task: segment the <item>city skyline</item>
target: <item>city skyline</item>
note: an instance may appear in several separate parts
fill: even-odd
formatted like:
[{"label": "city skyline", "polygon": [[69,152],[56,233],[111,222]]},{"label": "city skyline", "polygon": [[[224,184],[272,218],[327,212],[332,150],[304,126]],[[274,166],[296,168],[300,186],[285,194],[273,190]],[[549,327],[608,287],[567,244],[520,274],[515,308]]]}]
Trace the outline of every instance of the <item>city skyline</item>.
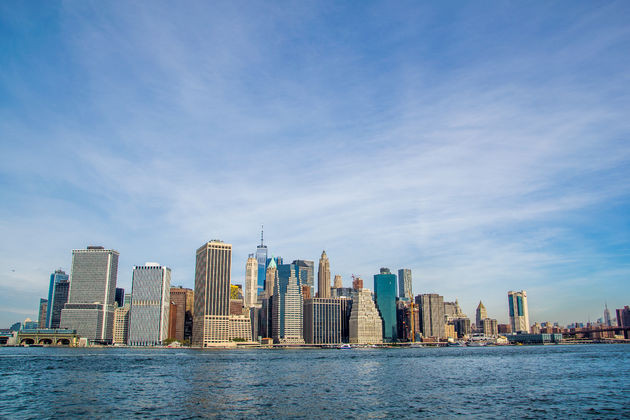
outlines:
[{"label": "city skyline", "polygon": [[630,225],[630,158],[627,79],[630,6],[624,3],[489,4],[427,5],[348,4],[238,5],[193,3],[175,10],[158,1],[150,8],[128,3],[95,4],[70,2],[61,4],[0,3],[0,150],[4,158],[0,170],[0,234],[0,326],[37,316],[39,298],[47,298],[50,274],[59,267],[70,274],[70,251],[95,243],[120,252],[117,286],[131,291],[132,266],[158,260],[172,269],[172,285],[194,288],[195,270],[194,250],[215,236],[233,244],[231,282],[245,286],[245,263],[258,244],[262,223],[269,256],[317,261],[324,248],[330,260],[331,278],[338,273],[349,288],[352,274],[361,276],[369,290],[380,267],[412,269],[414,295],[436,293],[459,304],[472,321],[478,301],[483,301],[489,317],[508,323],[508,290],[527,290],[530,322],[584,322],[602,317],[603,307],[622,308],[630,301]]}]

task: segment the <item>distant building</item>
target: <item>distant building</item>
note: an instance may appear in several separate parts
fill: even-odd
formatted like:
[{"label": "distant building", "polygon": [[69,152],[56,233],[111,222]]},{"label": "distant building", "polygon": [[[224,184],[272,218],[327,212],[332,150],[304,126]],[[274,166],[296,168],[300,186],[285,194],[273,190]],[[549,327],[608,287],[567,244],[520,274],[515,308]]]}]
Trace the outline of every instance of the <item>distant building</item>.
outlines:
[{"label": "distant building", "polygon": [[476,326],[477,330],[482,330],[483,328],[483,320],[488,317],[487,315],[487,311],[485,307],[481,301],[480,301],[478,306],[476,310]]},{"label": "distant building", "polygon": [[398,269],[398,280],[399,294],[400,298],[411,300],[413,299],[412,284],[412,274],[410,269]]},{"label": "distant building", "polygon": [[245,306],[249,307],[253,307],[257,305],[258,291],[258,264],[254,254],[250,254],[246,263],[245,286]]},{"label": "distant building", "polygon": [[130,293],[126,293],[124,299],[123,306],[130,306],[132,301],[132,295]]},{"label": "distant building", "polygon": [[124,304],[125,290],[122,288],[116,288],[115,295],[115,304],[117,307],[121,307],[125,305]]},{"label": "distant building", "polygon": [[363,289],[363,281],[360,277],[356,276],[357,277],[353,276],[352,288],[357,291]]},{"label": "distant building", "polygon": [[69,297],[61,312],[60,328],[76,330],[78,335],[93,343],[111,343],[113,337],[114,303],[119,253],[114,250],[107,250],[100,246],[89,246],[84,250],[73,250]]},{"label": "distant building", "polygon": [[527,299],[527,295],[524,290],[519,292],[509,291],[508,295],[509,315],[510,323],[513,332],[524,332],[528,333],[530,330]]},{"label": "distant building", "polygon": [[311,289],[308,285],[302,285],[301,287],[303,298],[304,300],[312,298]]},{"label": "distant building", "polygon": [[393,342],[397,341],[397,327],[396,304],[397,287],[396,276],[390,272],[389,268],[380,268],[380,274],[374,275],[374,291],[375,301],[383,322],[383,342]]},{"label": "distant building", "polygon": [[61,318],[61,312],[68,300],[70,282],[69,281],[69,276],[63,271],[60,268],[50,275],[50,281],[48,297],[47,313],[45,327],[51,329],[59,329]]},{"label": "distant building", "polygon": [[48,300],[43,298],[40,298],[39,309],[38,320],[38,324],[41,328],[45,328],[47,314]]},{"label": "distant building", "polygon": [[456,318],[451,320],[452,323],[459,339],[463,339],[468,337],[471,333],[471,323],[470,319],[466,317]]},{"label": "distant building", "polygon": [[272,335],[274,343],[304,343],[303,334],[303,300],[301,291],[296,274],[297,269],[294,264],[285,264],[277,266],[277,278],[272,299]]},{"label": "distant building", "polygon": [[605,304],[604,317],[604,324],[609,327],[612,326],[611,317],[610,312],[607,306],[607,304]]},{"label": "distant building", "polygon": [[[193,335],[192,340],[195,346],[207,347],[217,345],[223,345],[229,342],[229,310],[232,245],[218,240],[213,240],[200,247],[196,252],[196,269],[195,278]],[[259,260],[259,271],[261,265]]]},{"label": "distant building", "polygon": [[341,303],[342,299],[334,298],[312,298],[304,301],[303,329],[304,333],[304,341],[308,344],[337,344],[342,342],[342,311]]},{"label": "distant building", "polygon": [[319,262],[318,279],[318,298],[329,298],[330,296],[331,281],[330,276],[330,263],[325,251],[323,251],[320,258]]},{"label": "distant building", "polygon": [[269,298],[275,294],[274,288],[277,283],[277,264],[273,257],[272,257],[267,265],[265,281],[265,290],[264,297]]},{"label": "distant building", "polygon": [[257,287],[258,295],[262,295],[266,289],[265,284],[267,264],[267,252],[268,254],[267,246],[264,245],[263,240],[263,230],[261,230],[261,243],[257,247],[256,251],[256,255],[258,274],[258,282]]},{"label": "distant building", "polygon": [[342,287],[340,288],[335,288],[331,289],[331,296],[334,298],[347,297],[345,298],[351,299],[354,292],[354,289],[349,287]]},{"label": "distant building", "polygon": [[398,337],[399,341],[412,341],[419,340],[420,323],[419,320],[419,311],[418,306],[413,304],[413,301],[409,300],[398,300],[397,305],[397,317]]},{"label": "distant building", "polygon": [[498,333],[501,334],[510,334],[512,333],[512,329],[510,324],[498,324],[497,327]]},{"label": "distant building", "polygon": [[334,276],[334,279],[333,288],[338,289],[343,287],[342,280],[342,276],[337,274],[337,275]]},{"label": "distant building", "polygon": [[148,346],[161,345],[168,336],[168,327],[170,307],[170,291],[171,269],[156,263],[147,263],[143,266],[134,266],[132,280],[132,293],[134,297],[130,310],[129,319],[129,331],[128,344],[134,346]]},{"label": "distant building", "polygon": [[[630,327],[630,307],[625,305],[623,309],[616,309],[617,325],[620,327]],[[630,339],[630,331],[624,331],[624,336],[626,339]]]},{"label": "distant building", "polygon": [[488,337],[497,337],[498,335],[498,326],[497,321],[496,319],[484,318],[482,321],[482,330],[484,335]]},{"label": "distant building", "polygon": [[437,294],[423,294],[416,296],[416,303],[419,305],[420,315],[421,330],[424,337],[446,338],[445,329],[445,322],[443,297]]},{"label": "distant building", "polygon": [[314,283],[314,261],[310,260],[299,260],[299,259],[292,262],[297,268],[297,276],[299,280],[300,286],[302,287],[303,293],[305,299],[307,298],[304,292],[304,288],[306,285],[309,289],[308,296],[315,296]]},{"label": "distant building", "polygon": [[124,345],[128,343],[129,320],[129,314],[130,306],[123,306],[115,309],[114,314],[113,341],[114,344]]},{"label": "distant building", "polygon": [[458,301],[456,298],[455,302],[444,302],[444,312],[446,321],[450,321],[454,319],[461,318],[466,318],[466,316],[461,309],[458,303]]},{"label": "distant building", "polygon": [[170,315],[171,322],[169,328],[169,338],[182,342],[187,339],[190,342],[192,334],[192,325],[194,310],[194,292],[192,289],[180,287],[170,287],[170,299],[175,309]]},{"label": "distant building", "polygon": [[372,297],[372,292],[368,289],[361,288],[353,295],[352,306],[349,322],[349,342],[356,344],[375,344],[383,342],[383,333],[382,320]]}]

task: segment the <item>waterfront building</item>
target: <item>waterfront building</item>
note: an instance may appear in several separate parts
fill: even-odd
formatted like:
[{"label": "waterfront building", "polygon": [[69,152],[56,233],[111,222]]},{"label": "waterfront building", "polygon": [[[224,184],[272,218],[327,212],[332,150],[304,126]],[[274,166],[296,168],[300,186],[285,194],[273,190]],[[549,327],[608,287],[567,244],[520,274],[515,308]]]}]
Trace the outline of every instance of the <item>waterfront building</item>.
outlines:
[{"label": "waterfront building", "polygon": [[72,264],[68,302],[64,306],[61,312],[60,328],[76,330],[78,335],[92,343],[111,343],[113,337],[114,303],[118,266],[119,253],[114,250],[107,250],[100,246],[88,246],[86,250],[72,250]]},{"label": "waterfront building", "polygon": [[485,307],[481,301],[480,301],[478,306],[476,310],[476,329],[478,330],[482,330],[483,328],[483,320],[488,317],[487,316],[487,311]]},{"label": "waterfront building", "polygon": [[413,301],[404,299],[397,301],[397,315],[398,337],[399,341],[414,341],[420,338],[419,335],[419,310],[417,306],[413,304]]},{"label": "waterfront building", "polygon": [[454,326],[455,325],[451,322],[445,324],[445,335],[447,339],[455,340],[459,337],[455,330]]},{"label": "waterfront building", "polygon": [[273,299],[264,297],[260,299],[261,304],[261,308],[258,312],[258,336],[264,339],[272,339],[273,333],[273,313],[272,309],[273,305]]},{"label": "waterfront building", "polygon": [[337,275],[334,276],[334,279],[333,288],[338,289],[343,287],[342,280],[342,276],[337,274]]},{"label": "waterfront building", "polygon": [[358,276],[355,277],[353,274],[352,279],[353,277],[352,288],[357,291],[363,289],[363,280]]},{"label": "waterfront building", "polygon": [[[196,253],[195,289],[194,296],[194,315],[192,343],[196,346],[207,347],[217,345],[223,345],[229,342],[229,315],[230,281],[232,246],[219,240],[212,240],[199,248]],[[259,261],[259,270],[261,266]]]},{"label": "waterfront building", "polygon": [[355,344],[375,344],[383,342],[383,323],[375,304],[370,290],[362,288],[356,291],[353,296],[349,324],[349,342]]},{"label": "waterfront building", "polygon": [[117,307],[121,307],[124,306],[124,300],[125,292],[123,288],[116,288],[115,295],[115,304]]},{"label": "waterfront building", "polygon": [[563,338],[562,334],[538,334],[520,333],[518,334],[508,335],[507,338],[510,343],[536,344],[555,343],[561,343]]},{"label": "waterfront building", "polygon": [[304,301],[304,324],[303,328],[304,334],[304,341],[308,344],[337,344],[342,342],[342,318],[341,303],[342,299],[336,298],[312,298]]},{"label": "waterfront building", "polygon": [[416,302],[419,306],[420,324],[421,330],[424,337],[446,338],[445,329],[445,322],[443,297],[437,294],[423,294],[416,296]]},{"label": "waterfront building", "polygon": [[249,315],[243,314],[229,314],[228,337],[229,341],[236,342],[252,342],[252,329],[251,320]]},{"label": "waterfront building", "polygon": [[129,316],[130,306],[124,304],[124,306],[116,308],[114,312],[113,342],[115,344],[123,345],[127,344],[128,339],[129,321]]},{"label": "waterfront building", "polygon": [[498,324],[497,327],[498,333],[501,334],[511,334],[512,332],[511,325],[509,324]]},{"label": "waterfront building", "polygon": [[250,308],[257,306],[258,290],[258,263],[256,259],[253,254],[249,254],[248,259],[246,263],[245,286],[245,306]]},{"label": "waterfront building", "polygon": [[130,310],[129,319],[129,331],[128,344],[134,346],[148,346],[161,345],[168,336],[168,328],[170,305],[170,291],[171,269],[156,263],[147,263],[143,266],[134,266],[132,277],[132,293],[134,297]]},{"label": "waterfront building", "polygon": [[39,328],[45,328],[46,322],[47,310],[48,304],[48,300],[43,298],[40,298],[39,308],[38,321]]},{"label": "waterfront building", "polygon": [[380,274],[374,275],[374,293],[376,305],[382,320],[383,328],[383,333],[382,338],[384,342],[393,342],[397,341],[397,319],[396,308],[397,286],[396,275],[392,274],[388,268],[380,268]]},{"label": "waterfront building", "polygon": [[169,333],[169,338],[182,342],[186,340],[190,343],[192,332],[192,323],[194,311],[194,293],[192,289],[180,287],[170,287],[170,300],[172,304],[170,312]]},{"label": "waterfront building", "polygon": [[70,284],[68,275],[63,270],[59,269],[50,275],[50,282],[48,296],[48,300],[46,320],[44,327],[50,329],[59,329],[61,317],[61,312],[68,300],[69,288]]},{"label": "waterfront building", "polygon": [[465,317],[457,318],[451,320],[452,323],[459,339],[466,339],[471,333],[471,322],[469,318]]},{"label": "waterfront building", "polygon": [[[309,287],[308,296],[315,296],[314,283],[314,261],[308,260],[301,260],[299,259],[292,262],[297,268],[299,283],[302,288],[304,297],[306,299],[305,291],[304,286]],[[277,262],[277,264],[281,264],[281,262]]]},{"label": "waterfront building", "polygon": [[257,287],[257,291],[258,295],[262,295],[266,291],[265,281],[266,277],[267,261],[267,252],[268,254],[267,246],[263,242],[263,234],[264,232],[261,228],[261,243],[257,246],[256,255],[258,273],[257,280],[258,278]]},{"label": "waterfront building", "polygon": [[265,287],[265,291],[264,296],[268,298],[275,294],[274,288],[277,283],[276,279],[277,277],[277,265],[273,257],[269,261],[266,272]]},{"label": "waterfront building", "polygon": [[523,290],[519,292],[509,291],[508,294],[509,316],[510,324],[513,332],[529,332],[530,328],[528,311],[527,296],[526,292]]},{"label": "waterfront building", "polygon": [[29,318],[27,318],[21,323],[20,327],[20,331],[25,330],[34,330],[39,328],[39,326],[37,321],[33,321]]},{"label": "waterfront building", "polygon": [[462,318],[466,318],[466,316],[461,309],[458,303],[457,298],[455,302],[444,302],[444,311],[445,317],[447,322],[455,319]]},{"label": "waterfront building", "polygon": [[284,264],[277,267],[276,285],[272,299],[272,335],[274,343],[304,343],[303,334],[303,300],[301,290],[296,273],[297,267],[293,264]]},{"label": "waterfront building", "polygon": [[318,297],[323,298],[330,298],[330,290],[331,284],[330,275],[330,265],[329,260],[324,250],[320,258],[319,262],[318,279]]},{"label": "waterfront building", "polygon": [[606,302],[605,306],[604,315],[604,325],[609,327],[612,326],[610,311],[609,310]]},{"label": "waterfront building", "polygon": [[482,330],[484,335],[488,337],[497,337],[498,335],[498,324],[496,319],[486,318],[485,317],[482,321]]},{"label": "waterfront building", "polygon": [[411,269],[398,269],[398,280],[399,294],[400,298],[412,300],[413,299],[412,284],[412,276]]}]

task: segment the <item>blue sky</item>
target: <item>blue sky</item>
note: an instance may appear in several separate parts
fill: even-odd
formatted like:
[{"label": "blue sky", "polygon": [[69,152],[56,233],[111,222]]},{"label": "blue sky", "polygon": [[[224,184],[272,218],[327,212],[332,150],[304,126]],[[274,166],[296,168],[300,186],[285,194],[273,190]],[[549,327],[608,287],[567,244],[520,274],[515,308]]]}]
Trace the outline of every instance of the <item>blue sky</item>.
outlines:
[{"label": "blue sky", "polygon": [[480,299],[498,321],[507,322],[507,290],[528,291],[530,320],[568,322],[600,318],[606,301],[611,309],[630,304],[630,53],[630,5],[626,2],[272,2],[184,2],[20,2],[0,2],[0,248],[0,327],[37,315],[38,299],[47,295],[48,275],[56,268],[70,269],[71,250],[97,244],[120,251],[119,285],[130,291],[132,266],[155,260],[173,268],[173,284],[193,287],[195,249],[216,237],[233,244],[233,283],[243,283],[247,254],[255,251],[262,223],[270,252],[288,259],[317,259],[325,248],[334,274],[341,274],[347,286],[353,273],[363,276],[369,288],[380,267],[412,268],[414,293],[441,293],[448,301],[456,298],[471,318]]}]

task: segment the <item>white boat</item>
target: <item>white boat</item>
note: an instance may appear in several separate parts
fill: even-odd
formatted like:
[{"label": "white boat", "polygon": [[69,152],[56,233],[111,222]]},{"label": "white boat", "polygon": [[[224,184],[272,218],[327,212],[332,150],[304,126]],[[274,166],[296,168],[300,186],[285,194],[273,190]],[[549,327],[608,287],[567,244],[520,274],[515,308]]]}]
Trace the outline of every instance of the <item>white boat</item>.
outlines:
[{"label": "white boat", "polygon": [[351,345],[349,344],[342,344],[342,345],[337,348],[339,349],[352,349]]}]

